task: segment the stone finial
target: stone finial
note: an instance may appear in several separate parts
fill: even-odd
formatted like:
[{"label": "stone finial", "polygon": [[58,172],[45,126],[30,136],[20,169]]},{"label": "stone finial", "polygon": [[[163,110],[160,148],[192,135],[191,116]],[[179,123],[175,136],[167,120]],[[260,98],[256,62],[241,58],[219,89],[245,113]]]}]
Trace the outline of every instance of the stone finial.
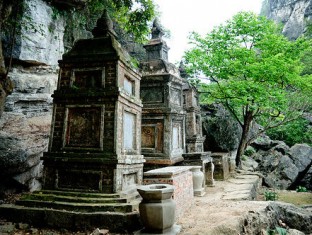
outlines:
[{"label": "stone finial", "polygon": [[187,74],[184,63],[182,62],[184,61],[180,61],[179,68],[178,67],[180,74],[180,76],[183,78],[187,78],[188,75]]},{"label": "stone finial", "polygon": [[105,9],[101,17],[97,21],[96,27],[92,30],[92,33],[94,37],[100,37],[107,36],[108,32],[109,33],[115,36],[116,36],[116,34],[113,28],[113,23],[106,9]]},{"label": "stone finial", "polygon": [[164,33],[158,18],[156,18],[153,23],[152,30],[152,39],[163,38],[161,37],[165,34]]}]

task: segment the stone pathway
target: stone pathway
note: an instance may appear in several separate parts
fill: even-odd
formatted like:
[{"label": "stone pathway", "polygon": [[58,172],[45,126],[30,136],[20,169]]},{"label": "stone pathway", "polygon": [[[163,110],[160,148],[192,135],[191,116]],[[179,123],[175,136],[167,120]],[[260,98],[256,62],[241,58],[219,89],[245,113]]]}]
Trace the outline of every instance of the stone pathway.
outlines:
[{"label": "stone pathway", "polygon": [[255,200],[257,196],[257,189],[261,186],[262,180],[257,173],[247,172],[242,171],[226,181],[227,183],[224,188],[224,193],[222,197],[222,199],[227,200]]},{"label": "stone pathway", "polygon": [[[195,201],[193,207],[182,216],[176,223],[182,227],[180,234],[183,235],[193,235],[198,234],[207,235],[211,234],[216,235],[226,234],[231,235],[238,234],[241,229],[243,221],[243,216],[250,211],[256,212],[264,209],[268,203],[263,201],[253,201],[256,197],[256,189],[261,183],[261,177],[254,173],[246,172],[241,172],[225,181],[215,181],[215,187],[206,187],[206,194],[202,197],[195,197]],[[39,230],[24,224],[14,224],[0,221],[0,234],[10,235],[13,234],[30,234],[57,235],[74,234],[81,235],[90,233],[70,233],[66,231]]]},{"label": "stone pathway", "polygon": [[262,201],[255,201],[257,193],[257,189],[261,184],[261,177],[254,173],[242,171],[229,179],[225,181],[215,181],[215,187],[206,188],[206,194],[202,197],[196,197],[194,206],[180,218],[177,224],[182,225],[181,235],[193,235],[197,234],[208,235],[236,235],[241,233],[244,222],[244,216],[250,212],[255,213],[258,211],[264,210],[268,204],[268,202]]}]

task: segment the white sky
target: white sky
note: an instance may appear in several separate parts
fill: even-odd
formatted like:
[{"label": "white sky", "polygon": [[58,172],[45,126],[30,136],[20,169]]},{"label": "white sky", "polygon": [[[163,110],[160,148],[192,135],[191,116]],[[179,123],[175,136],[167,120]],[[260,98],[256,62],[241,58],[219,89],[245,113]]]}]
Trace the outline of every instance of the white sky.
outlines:
[{"label": "white sky", "polygon": [[170,48],[169,53],[169,61],[173,63],[179,62],[181,60],[183,53],[188,48],[188,36],[190,32],[194,31],[203,35],[211,31],[213,27],[219,25],[240,11],[252,11],[258,14],[260,13],[262,0],[153,0],[159,6],[159,10],[161,14],[160,21],[163,26],[170,31],[171,35],[170,39],[164,38]]}]

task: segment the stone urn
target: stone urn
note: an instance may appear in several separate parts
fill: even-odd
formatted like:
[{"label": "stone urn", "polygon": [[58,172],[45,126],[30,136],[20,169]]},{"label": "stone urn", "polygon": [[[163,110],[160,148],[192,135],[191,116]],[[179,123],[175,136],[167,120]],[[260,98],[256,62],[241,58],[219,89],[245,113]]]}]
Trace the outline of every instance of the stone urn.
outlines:
[{"label": "stone urn", "polygon": [[174,200],[172,199],[172,195],[174,191],[174,186],[167,184],[153,184],[149,185],[140,186],[137,190],[143,199],[139,206],[140,217],[145,228],[144,231],[154,233],[162,233],[172,228],[175,222],[175,210],[176,206]]},{"label": "stone urn", "polygon": [[201,166],[195,166],[191,168],[192,173],[193,183],[194,196],[203,196],[205,192],[204,191],[204,174],[201,170]]}]

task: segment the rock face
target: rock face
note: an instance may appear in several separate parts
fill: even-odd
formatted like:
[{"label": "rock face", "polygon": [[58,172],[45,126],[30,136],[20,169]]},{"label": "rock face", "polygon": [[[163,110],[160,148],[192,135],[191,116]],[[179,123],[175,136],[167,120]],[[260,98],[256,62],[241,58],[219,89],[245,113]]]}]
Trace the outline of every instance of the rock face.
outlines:
[{"label": "rock face", "polygon": [[283,34],[289,38],[293,40],[297,38],[305,32],[307,24],[312,20],[312,2],[309,0],[267,0],[263,2],[262,10],[262,14],[275,21],[284,24],[283,30]]},{"label": "rock face", "polygon": [[6,109],[0,122],[0,191],[4,193],[9,189],[14,191],[19,188],[23,188],[32,191],[41,187],[40,180],[42,173],[42,164],[40,160],[42,153],[47,150],[50,131],[52,102],[51,93],[56,88],[57,74],[49,69],[37,67],[35,70],[23,70],[15,69],[10,75],[16,86],[13,94],[7,98]]},{"label": "rock face", "polygon": [[309,145],[305,144],[297,144],[289,148],[284,142],[280,141],[273,141],[266,137],[261,139],[256,140],[252,145],[256,150],[256,152],[252,158],[258,162],[258,167],[255,169],[259,171],[264,175],[264,182],[267,186],[272,187],[283,189],[294,189],[298,186],[303,186],[309,189],[312,189],[311,175],[312,169],[312,149]]},{"label": "rock face", "polygon": [[245,234],[267,234],[267,229],[274,229],[277,227],[282,227],[281,223],[287,226],[287,234],[310,234],[312,231],[312,215],[309,210],[297,207],[291,204],[279,202],[271,202],[265,209],[264,211],[256,212],[249,212],[242,221],[242,232]]},{"label": "rock face", "polygon": [[207,137],[204,143],[204,151],[222,152],[226,152],[236,150],[238,146],[241,133],[241,129],[239,125],[224,107],[218,105],[212,106],[205,105],[201,106],[202,112],[203,135]]},{"label": "rock face", "polygon": [[[64,52],[63,35],[64,37],[65,24],[64,19],[53,12],[52,8],[45,2],[41,0],[23,0],[24,4],[24,10],[22,13],[22,18],[19,23],[20,29],[16,36],[17,36],[13,53],[13,58],[35,64],[57,65],[57,62],[61,57]],[[10,53],[10,37],[4,38],[4,45],[8,45],[4,51],[6,57],[9,57]]]}]

